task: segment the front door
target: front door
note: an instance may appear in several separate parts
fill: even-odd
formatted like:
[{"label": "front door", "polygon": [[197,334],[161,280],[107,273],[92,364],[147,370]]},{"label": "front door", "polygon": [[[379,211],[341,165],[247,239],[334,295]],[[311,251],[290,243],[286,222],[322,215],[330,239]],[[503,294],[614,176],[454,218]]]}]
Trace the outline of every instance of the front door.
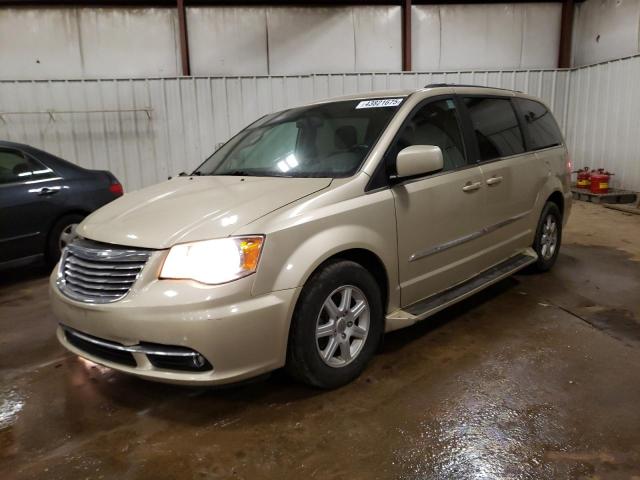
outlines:
[{"label": "front door", "polygon": [[421,105],[412,113],[389,152],[393,159],[401,149],[411,145],[435,145],[440,147],[443,153],[444,167],[442,171],[419,178],[406,180],[392,187],[396,208],[399,275],[401,286],[401,304],[405,306],[444,290],[477,274],[477,242],[483,227],[482,213],[485,191],[481,169],[476,165],[468,162],[462,137],[456,104],[452,98],[438,98]]}]

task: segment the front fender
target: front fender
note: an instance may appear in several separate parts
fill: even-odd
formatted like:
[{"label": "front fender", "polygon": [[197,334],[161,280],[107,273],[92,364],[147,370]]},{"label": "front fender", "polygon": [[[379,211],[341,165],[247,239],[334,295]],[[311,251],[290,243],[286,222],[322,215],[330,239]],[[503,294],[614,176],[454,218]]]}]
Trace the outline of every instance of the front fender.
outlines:
[{"label": "front fender", "polygon": [[397,248],[395,210],[391,193],[387,189],[368,195],[363,195],[305,212],[303,216],[293,218],[285,212],[271,222],[271,232],[267,234],[265,244],[253,289],[255,296],[270,292],[303,286],[316,269],[329,258],[346,250],[357,249],[367,250],[377,256],[383,264],[387,273],[389,288],[388,296],[390,308],[397,305],[399,301],[397,270]]}]

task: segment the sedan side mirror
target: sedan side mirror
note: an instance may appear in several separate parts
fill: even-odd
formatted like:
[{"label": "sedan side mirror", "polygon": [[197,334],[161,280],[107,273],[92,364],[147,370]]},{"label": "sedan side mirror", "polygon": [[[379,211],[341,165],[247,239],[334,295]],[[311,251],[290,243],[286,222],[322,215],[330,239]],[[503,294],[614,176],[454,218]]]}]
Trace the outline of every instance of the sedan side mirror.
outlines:
[{"label": "sedan side mirror", "polygon": [[431,145],[414,145],[405,148],[398,153],[396,163],[397,178],[403,178],[432,173],[443,169],[443,157],[440,147]]}]

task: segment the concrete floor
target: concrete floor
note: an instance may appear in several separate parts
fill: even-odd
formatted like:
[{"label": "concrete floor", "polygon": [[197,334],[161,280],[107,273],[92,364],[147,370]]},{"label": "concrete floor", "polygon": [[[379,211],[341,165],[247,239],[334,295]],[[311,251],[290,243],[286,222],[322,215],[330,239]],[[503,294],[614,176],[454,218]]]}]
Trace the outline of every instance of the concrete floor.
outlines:
[{"label": "concrete floor", "polygon": [[336,479],[597,478],[640,479],[640,217],[578,202],[565,234],[565,243],[554,271],[544,275],[519,275],[415,327],[388,335],[382,350],[359,380],[337,391],[319,392],[293,383],[280,374],[254,384],[222,390],[191,389],[150,383],[87,364],[63,351],[54,338],[54,321],[48,309],[46,279],[41,269],[0,274],[0,479],[147,478]]}]

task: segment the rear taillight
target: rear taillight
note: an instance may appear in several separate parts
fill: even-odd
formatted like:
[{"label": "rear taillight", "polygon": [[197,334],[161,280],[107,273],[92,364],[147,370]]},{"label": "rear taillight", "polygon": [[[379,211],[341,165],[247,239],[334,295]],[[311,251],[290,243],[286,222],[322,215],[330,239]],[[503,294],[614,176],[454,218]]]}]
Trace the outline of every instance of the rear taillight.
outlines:
[{"label": "rear taillight", "polygon": [[124,192],[123,187],[120,183],[112,183],[109,187],[109,191],[114,194],[114,195],[119,196],[123,195]]}]

